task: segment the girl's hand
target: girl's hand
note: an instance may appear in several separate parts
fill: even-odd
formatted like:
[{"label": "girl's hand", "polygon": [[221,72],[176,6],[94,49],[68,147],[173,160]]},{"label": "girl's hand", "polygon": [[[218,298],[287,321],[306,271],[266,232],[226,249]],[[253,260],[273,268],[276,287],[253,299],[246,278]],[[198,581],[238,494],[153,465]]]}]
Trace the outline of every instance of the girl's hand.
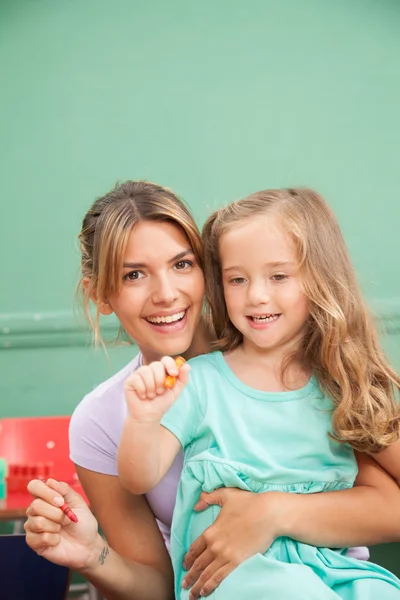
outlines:
[{"label": "girl's hand", "polygon": [[[46,483],[38,479],[29,482],[28,490],[35,498],[26,511],[27,520],[24,526],[27,544],[38,554],[52,562],[76,570],[84,569],[97,561],[99,553],[98,548],[105,545],[98,533],[98,525],[96,520],[83,498],[67,484],[49,478]],[[59,508],[65,501],[78,517],[78,523],[73,523]]]},{"label": "girl's hand", "polygon": [[217,504],[222,507],[220,513],[215,521],[191,546],[184,559],[184,568],[188,570],[183,583],[184,588],[192,588],[189,596],[190,600],[195,600],[201,595],[206,596],[213,592],[223,580],[240,564],[248,558],[258,553],[265,553],[279,534],[275,527],[279,510],[280,496],[279,492],[269,492],[258,494],[232,488],[220,488],[211,493],[202,493],[199,501],[194,508],[198,510],[207,509],[209,505]]},{"label": "girl's hand", "polygon": [[[154,362],[149,365],[140,367],[126,379],[124,388],[126,399],[130,416],[137,421],[151,423],[160,421],[162,417],[177,398],[187,383],[190,366],[185,363],[179,369],[173,357],[165,357],[160,361]],[[176,378],[176,384],[171,388],[165,386],[166,376],[171,376]]]}]

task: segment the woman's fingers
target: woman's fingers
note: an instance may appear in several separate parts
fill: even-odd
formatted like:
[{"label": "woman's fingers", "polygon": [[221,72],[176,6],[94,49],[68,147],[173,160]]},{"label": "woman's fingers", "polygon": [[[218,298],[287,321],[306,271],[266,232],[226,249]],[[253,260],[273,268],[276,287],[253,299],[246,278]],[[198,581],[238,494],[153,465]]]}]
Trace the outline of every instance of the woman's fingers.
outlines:
[{"label": "woman's fingers", "polygon": [[41,518],[51,521],[60,525],[65,523],[70,522],[69,519],[65,520],[65,516],[63,512],[58,508],[39,498],[36,498],[31,504],[26,512],[28,519]]},{"label": "woman's fingers", "polygon": [[66,503],[72,508],[78,508],[87,507],[87,504],[80,494],[79,494],[65,482],[60,482],[49,477],[46,482],[36,479],[29,481],[27,488],[29,493],[36,498],[40,498],[51,505],[59,507]]},{"label": "woman's fingers", "polygon": [[27,531],[26,537],[28,545],[39,555],[46,551],[50,547],[56,547],[60,542],[60,534],[47,532],[38,534],[33,532]]},{"label": "woman's fingers", "polygon": [[205,549],[203,553],[195,559],[188,572],[185,576],[181,586],[187,589],[191,588],[201,575],[209,566],[213,562],[214,558],[212,554],[209,550]]},{"label": "woman's fingers", "polygon": [[183,566],[185,570],[189,570],[192,566],[196,559],[205,551],[207,547],[207,543],[203,535],[201,535],[192,543],[189,549],[184,558]]},{"label": "woman's fingers", "polygon": [[27,532],[29,531],[35,533],[59,533],[61,529],[61,524],[49,519],[42,516],[35,517],[29,517],[24,526],[25,531]]},{"label": "woman's fingers", "polygon": [[30,494],[36,498],[40,498],[46,502],[52,505],[57,506],[61,506],[64,502],[63,495],[60,494],[58,489],[55,489],[50,485],[52,481],[55,482],[55,480],[47,480],[47,482],[37,479],[33,479],[28,484],[27,489]]},{"label": "woman's fingers", "polygon": [[213,563],[203,572],[189,594],[189,600],[197,600],[197,598],[207,596],[213,592],[221,583],[237,566],[235,563],[228,563],[218,568],[217,564]]}]

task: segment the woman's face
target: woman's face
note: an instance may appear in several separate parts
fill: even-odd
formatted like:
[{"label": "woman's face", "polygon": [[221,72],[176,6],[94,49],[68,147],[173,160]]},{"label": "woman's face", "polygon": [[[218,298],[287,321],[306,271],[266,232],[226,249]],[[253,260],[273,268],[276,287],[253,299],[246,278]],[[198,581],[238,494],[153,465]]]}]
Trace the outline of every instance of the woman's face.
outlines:
[{"label": "woman's face", "polygon": [[183,230],[175,224],[168,222],[142,221],[131,231],[124,256],[122,290],[108,298],[109,305],[118,318],[126,332],[136,341],[146,363],[156,360],[165,355],[176,355],[184,353],[191,344],[202,309],[204,290],[204,282],[202,270],[197,263],[189,242]]}]

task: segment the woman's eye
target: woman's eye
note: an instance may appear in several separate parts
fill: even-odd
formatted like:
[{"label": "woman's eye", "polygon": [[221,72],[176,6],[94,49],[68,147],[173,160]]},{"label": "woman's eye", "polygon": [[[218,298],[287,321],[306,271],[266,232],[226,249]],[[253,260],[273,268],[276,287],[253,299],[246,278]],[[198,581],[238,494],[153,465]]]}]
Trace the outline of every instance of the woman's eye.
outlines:
[{"label": "woman's eye", "polygon": [[185,270],[193,266],[193,262],[189,260],[183,260],[181,261],[180,261],[175,264],[175,268],[178,270]]},{"label": "woman's eye", "polygon": [[272,280],[279,282],[284,280],[287,279],[287,275],[283,274],[276,274],[271,277]]},{"label": "woman's eye", "polygon": [[136,281],[142,278],[144,275],[142,272],[138,271],[131,271],[123,276],[123,280],[126,281]]}]

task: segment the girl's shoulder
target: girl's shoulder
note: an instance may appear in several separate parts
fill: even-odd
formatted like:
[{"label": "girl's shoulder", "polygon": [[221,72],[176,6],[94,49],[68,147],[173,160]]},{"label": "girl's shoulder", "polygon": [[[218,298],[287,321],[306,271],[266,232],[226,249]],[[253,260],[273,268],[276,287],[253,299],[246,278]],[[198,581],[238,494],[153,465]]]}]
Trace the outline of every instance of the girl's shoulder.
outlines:
[{"label": "girl's shoulder", "polygon": [[120,371],[99,385],[82,399],[74,411],[71,419],[69,431],[70,443],[70,456],[72,461],[82,467],[106,474],[117,475],[116,462],[116,454],[121,433],[126,414],[126,405],[124,393],[124,383],[129,374],[139,366],[142,357],[138,355]]},{"label": "girl's shoulder", "polygon": [[201,385],[205,378],[215,375],[215,372],[221,370],[222,355],[220,351],[216,351],[202,354],[188,360],[188,363],[191,367],[190,380],[194,383]]},{"label": "girl's shoulder", "polygon": [[210,353],[201,354],[195,357],[188,360],[188,362],[192,368],[199,369],[205,369],[214,367],[217,363],[218,359],[221,355],[221,351],[208,352]]}]

